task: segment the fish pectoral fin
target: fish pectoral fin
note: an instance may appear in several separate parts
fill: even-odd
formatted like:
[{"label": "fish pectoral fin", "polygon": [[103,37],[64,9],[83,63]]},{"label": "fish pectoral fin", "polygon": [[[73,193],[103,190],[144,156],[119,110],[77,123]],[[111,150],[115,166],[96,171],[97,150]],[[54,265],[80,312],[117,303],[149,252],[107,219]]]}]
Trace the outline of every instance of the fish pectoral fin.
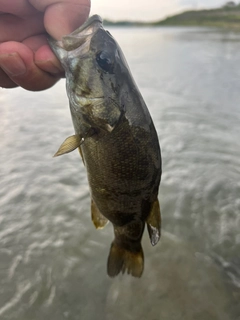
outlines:
[{"label": "fish pectoral fin", "polygon": [[147,225],[147,227],[151,243],[153,246],[157,244],[160,238],[161,234],[161,218],[160,207],[158,199],[153,203],[151,211],[146,221]]},{"label": "fish pectoral fin", "polygon": [[80,155],[84,165],[85,165],[85,163],[83,155],[81,148],[80,146],[79,149],[78,147],[79,153]]},{"label": "fish pectoral fin", "polygon": [[79,135],[74,135],[67,138],[66,139],[61,145],[58,150],[55,154],[54,157],[55,157],[71,152],[77,148],[83,143],[84,139]]},{"label": "fish pectoral fin", "polygon": [[96,229],[100,229],[104,228],[107,223],[108,223],[108,219],[103,216],[97,207],[94,201],[92,199],[91,204],[91,215],[93,223],[96,228]]}]

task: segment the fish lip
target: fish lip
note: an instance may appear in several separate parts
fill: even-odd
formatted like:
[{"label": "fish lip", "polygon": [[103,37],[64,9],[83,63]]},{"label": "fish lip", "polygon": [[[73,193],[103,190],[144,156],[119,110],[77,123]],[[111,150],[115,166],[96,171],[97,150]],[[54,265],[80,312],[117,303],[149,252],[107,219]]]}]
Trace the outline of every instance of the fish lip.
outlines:
[{"label": "fish lip", "polygon": [[86,20],[84,24],[83,24],[78,28],[68,35],[66,36],[64,36],[64,38],[68,36],[73,36],[78,34],[84,30],[85,29],[89,27],[92,23],[99,22],[102,24],[103,22],[102,18],[98,15],[96,14],[92,16],[87,20]]},{"label": "fish lip", "polygon": [[57,48],[59,48],[63,49],[62,42],[61,40],[56,40],[52,37],[49,35],[48,34],[47,39],[48,43],[50,47],[58,57],[57,52]]},{"label": "fish lip", "polygon": [[99,28],[103,28],[102,23],[103,25],[103,21],[102,18],[98,15],[93,15],[82,25],[71,33],[67,35],[63,36],[61,40],[57,40],[53,39],[50,35],[48,38],[48,42],[53,51],[62,63],[63,63],[69,52],[69,53],[83,46],[86,42],[88,42],[97,31]]},{"label": "fish lip", "polygon": [[98,28],[102,28],[103,21],[101,17],[98,15],[94,15],[88,19],[85,23],[68,35],[63,36],[61,42],[58,44],[62,45],[62,48],[67,51],[72,51],[80,47],[81,46],[90,39],[91,39],[94,34],[100,29]]}]

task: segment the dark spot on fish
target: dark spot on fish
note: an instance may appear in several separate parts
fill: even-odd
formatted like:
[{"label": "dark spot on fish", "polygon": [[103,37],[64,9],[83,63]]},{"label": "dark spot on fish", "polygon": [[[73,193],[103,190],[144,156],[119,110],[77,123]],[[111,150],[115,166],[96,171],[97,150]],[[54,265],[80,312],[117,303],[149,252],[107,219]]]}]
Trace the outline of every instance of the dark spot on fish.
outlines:
[{"label": "dark spot on fish", "polygon": [[118,91],[118,86],[114,86],[114,85],[111,81],[111,87],[114,93],[117,93]]},{"label": "dark spot on fish", "polygon": [[91,91],[92,90],[88,87],[85,87],[85,88],[81,90],[82,95],[85,96],[90,95]]},{"label": "dark spot on fish", "polygon": [[74,78],[74,83],[76,84],[80,82],[81,80],[80,76],[81,74],[81,67],[78,63],[76,66],[76,69],[74,71],[74,75],[73,73],[75,80]]}]

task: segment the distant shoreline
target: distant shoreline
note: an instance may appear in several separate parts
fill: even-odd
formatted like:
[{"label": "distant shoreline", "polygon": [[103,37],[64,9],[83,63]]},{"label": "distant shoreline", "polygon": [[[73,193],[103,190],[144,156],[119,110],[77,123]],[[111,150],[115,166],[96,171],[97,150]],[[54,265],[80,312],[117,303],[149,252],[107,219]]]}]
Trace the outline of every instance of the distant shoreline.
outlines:
[{"label": "distant shoreline", "polygon": [[236,31],[240,30],[240,4],[233,7],[226,6],[219,8],[215,9],[203,10],[196,10],[186,11],[182,13],[168,17],[166,19],[153,22],[128,21],[126,20],[122,21],[118,21],[104,20],[104,25],[109,26],[115,26],[138,27],[144,27],[167,26],[192,26],[215,27],[236,30]]}]

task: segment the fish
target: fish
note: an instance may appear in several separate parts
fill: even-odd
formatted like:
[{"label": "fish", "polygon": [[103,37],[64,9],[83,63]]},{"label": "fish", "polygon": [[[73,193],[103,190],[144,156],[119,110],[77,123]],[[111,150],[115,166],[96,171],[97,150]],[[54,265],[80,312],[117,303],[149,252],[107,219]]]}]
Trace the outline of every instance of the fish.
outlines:
[{"label": "fish", "polygon": [[107,263],[107,272],[110,277],[114,277],[121,273],[127,273],[135,277],[141,277],[144,269],[144,256],[141,241],[146,224],[152,246],[157,244],[161,235],[161,215],[158,194],[162,171],[161,152],[157,133],[148,109],[135,82],[123,53],[120,47],[109,31],[104,29],[102,17],[94,14],[81,26],[70,34],[65,36],[59,41],[49,37],[49,44],[65,70],[67,92],[72,120],[75,133],[62,143],[55,156],[59,156],[78,149],[86,168],[91,198],[91,216],[93,223],[97,229],[102,229],[109,221],[113,224],[114,239],[111,245]]}]

